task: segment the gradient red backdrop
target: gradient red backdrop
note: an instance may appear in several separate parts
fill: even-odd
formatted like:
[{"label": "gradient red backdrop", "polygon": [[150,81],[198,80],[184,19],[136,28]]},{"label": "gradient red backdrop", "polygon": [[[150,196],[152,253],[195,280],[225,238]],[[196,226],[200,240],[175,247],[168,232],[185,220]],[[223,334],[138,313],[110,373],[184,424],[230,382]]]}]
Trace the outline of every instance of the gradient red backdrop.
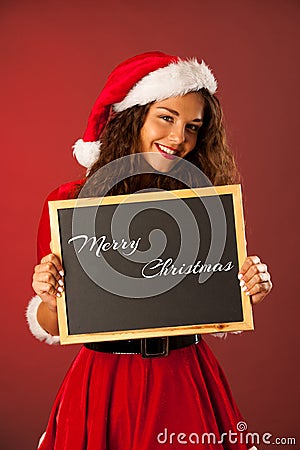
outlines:
[{"label": "gradient red backdrop", "polygon": [[111,69],[120,61],[139,52],[159,49],[168,53],[203,58],[212,67],[219,82],[219,95],[224,108],[230,141],[243,176],[243,188],[249,254],[257,254],[268,263],[275,287],[267,300],[255,308],[256,330],[221,341],[211,337],[205,338],[213,348],[226,372],[236,399],[251,429],[261,433],[270,432],[274,437],[297,436],[299,413],[298,335],[299,297],[294,278],[297,274],[299,256],[297,187],[299,165],[299,91],[298,82],[299,2],[295,0],[235,0],[206,2],[199,0],[163,2],[81,0],[77,1],[2,0],[0,5],[1,51],[2,129],[1,135],[2,181],[1,209],[2,339],[0,448],[7,450],[33,450],[45,426],[55,394],[78,347],[51,347],[40,343],[29,334],[24,317],[25,307],[32,294],[31,283],[32,270],[36,261],[35,246],[37,226],[43,201],[47,194],[61,183],[80,177],[84,173],[72,157],[71,145],[83,133],[89,111]]}]

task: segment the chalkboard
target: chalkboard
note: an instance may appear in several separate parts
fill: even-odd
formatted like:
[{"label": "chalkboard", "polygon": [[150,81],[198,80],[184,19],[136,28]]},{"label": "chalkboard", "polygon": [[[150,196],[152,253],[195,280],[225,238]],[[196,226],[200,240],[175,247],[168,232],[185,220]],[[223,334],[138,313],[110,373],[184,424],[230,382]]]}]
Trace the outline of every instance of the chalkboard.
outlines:
[{"label": "chalkboard", "polygon": [[249,298],[241,291],[237,274],[246,256],[244,226],[240,185],[141,193],[128,195],[49,202],[53,251],[61,258],[65,273],[65,291],[58,301],[58,313],[61,344],[177,335],[253,329],[252,311]]}]

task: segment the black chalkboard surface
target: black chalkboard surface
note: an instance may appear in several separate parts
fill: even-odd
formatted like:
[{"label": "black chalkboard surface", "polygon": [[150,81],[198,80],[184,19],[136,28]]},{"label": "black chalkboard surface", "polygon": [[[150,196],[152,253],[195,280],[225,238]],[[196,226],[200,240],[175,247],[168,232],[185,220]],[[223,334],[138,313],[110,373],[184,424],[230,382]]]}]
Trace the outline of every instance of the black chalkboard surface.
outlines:
[{"label": "black chalkboard surface", "polygon": [[130,195],[49,202],[53,250],[62,260],[65,273],[65,291],[58,303],[58,312],[61,344],[186,334],[190,334],[253,329],[252,311],[249,299],[241,290],[237,276],[239,268],[246,257],[244,227],[240,185],[142,193]]}]

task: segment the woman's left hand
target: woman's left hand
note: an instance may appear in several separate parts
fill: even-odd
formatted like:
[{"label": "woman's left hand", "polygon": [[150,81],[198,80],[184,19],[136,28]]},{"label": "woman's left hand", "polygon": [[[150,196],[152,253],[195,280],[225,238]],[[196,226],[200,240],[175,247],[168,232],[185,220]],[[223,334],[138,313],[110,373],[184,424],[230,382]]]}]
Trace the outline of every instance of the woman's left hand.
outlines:
[{"label": "woman's left hand", "polygon": [[248,256],[242,266],[240,270],[238,275],[242,289],[246,294],[250,296],[252,304],[256,304],[262,301],[265,296],[271,291],[272,285],[271,278],[266,265],[259,260],[261,259],[257,256]]}]

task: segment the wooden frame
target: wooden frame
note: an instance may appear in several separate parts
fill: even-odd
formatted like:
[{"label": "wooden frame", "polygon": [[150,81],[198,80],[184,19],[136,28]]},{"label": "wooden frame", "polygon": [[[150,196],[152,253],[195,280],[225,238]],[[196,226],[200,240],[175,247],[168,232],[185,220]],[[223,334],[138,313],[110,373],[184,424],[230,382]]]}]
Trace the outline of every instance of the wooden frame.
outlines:
[{"label": "wooden frame", "polygon": [[[233,220],[235,231],[237,260],[238,264],[234,271],[234,277],[231,282],[236,297],[235,302],[240,302],[242,314],[241,320],[229,322],[193,323],[162,326],[138,327],[138,323],[133,329],[101,330],[89,332],[70,332],[69,319],[68,315],[73,301],[68,298],[68,284],[71,285],[67,269],[65,277],[65,291],[58,300],[58,315],[61,344],[67,344],[100,341],[108,341],[163,336],[191,334],[199,334],[231,331],[250,330],[254,328],[253,324],[252,309],[249,297],[241,289],[236,275],[246,257],[245,235],[240,184],[228,186],[211,187],[170,191],[144,193],[97,198],[92,198],[56,201],[49,202],[50,220],[53,252],[61,258],[65,268],[65,262],[62,258],[62,236],[60,215],[62,211],[75,211],[79,208],[100,207],[111,205],[118,205],[122,203],[130,204],[130,203],[167,201],[171,198],[187,201],[194,198],[207,199],[212,196],[222,198],[227,196],[233,206]],[[77,277],[73,277],[72,284],[76,281]],[[149,302],[154,301],[150,298]]]}]

